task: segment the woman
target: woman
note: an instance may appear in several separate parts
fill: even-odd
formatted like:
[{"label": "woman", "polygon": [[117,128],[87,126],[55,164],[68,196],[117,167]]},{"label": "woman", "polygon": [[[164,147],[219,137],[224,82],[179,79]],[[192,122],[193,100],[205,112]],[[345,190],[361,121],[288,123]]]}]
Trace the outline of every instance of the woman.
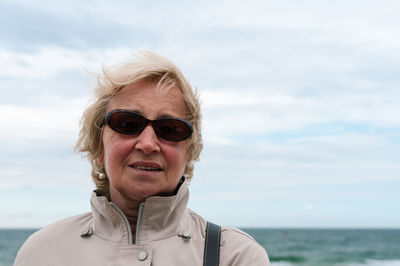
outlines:
[{"label": "woman", "polygon": [[[200,126],[200,112],[198,98],[180,71],[169,61],[153,53],[143,51],[134,61],[104,70],[95,89],[96,96],[94,101],[83,114],[79,139],[77,143],[77,150],[86,154],[92,165],[92,176],[97,188],[93,193],[91,199],[92,212],[59,221],[40,230],[29,238],[19,252],[14,265],[18,266],[29,265],[51,266],[60,265],[151,265],[155,266],[182,265],[202,265],[205,247],[206,220],[186,207],[189,195],[187,186],[193,175],[193,162],[198,159],[202,146]],[[264,249],[245,233],[235,228],[222,228],[219,259],[220,265],[269,265],[268,257]]]}]

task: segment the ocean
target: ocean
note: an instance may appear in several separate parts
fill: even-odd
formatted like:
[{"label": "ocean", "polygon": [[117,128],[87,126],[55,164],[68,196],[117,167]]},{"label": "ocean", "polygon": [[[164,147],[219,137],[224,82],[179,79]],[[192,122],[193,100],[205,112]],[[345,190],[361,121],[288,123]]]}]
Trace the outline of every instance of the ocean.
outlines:
[{"label": "ocean", "polygon": [[273,266],[400,266],[400,230],[371,230],[361,229],[357,230],[321,229],[243,229],[248,233],[254,237],[267,251]]},{"label": "ocean", "polygon": [[[253,236],[268,252],[272,266],[400,266],[400,229],[393,230],[385,229],[376,230],[368,229],[301,229],[257,229],[243,228],[243,230]],[[18,250],[28,236],[36,230],[0,230],[0,266],[11,266]]]}]

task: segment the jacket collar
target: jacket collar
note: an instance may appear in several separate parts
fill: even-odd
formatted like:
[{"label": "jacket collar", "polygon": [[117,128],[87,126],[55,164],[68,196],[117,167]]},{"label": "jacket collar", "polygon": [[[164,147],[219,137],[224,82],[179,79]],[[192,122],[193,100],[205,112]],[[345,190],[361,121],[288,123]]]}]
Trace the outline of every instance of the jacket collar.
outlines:
[{"label": "jacket collar", "polygon": [[91,201],[91,205],[93,217],[92,226],[95,235],[106,240],[127,244],[130,243],[130,236],[131,232],[136,232],[137,243],[142,244],[163,239],[180,234],[183,229],[181,223],[183,214],[185,211],[189,197],[189,194],[187,181],[184,181],[175,195],[166,197],[162,196],[153,196],[146,199],[142,205],[141,216],[137,224],[138,230],[131,228],[121,211],[111,202],[109,202],[106,196],[99,196],[93,191]]}]

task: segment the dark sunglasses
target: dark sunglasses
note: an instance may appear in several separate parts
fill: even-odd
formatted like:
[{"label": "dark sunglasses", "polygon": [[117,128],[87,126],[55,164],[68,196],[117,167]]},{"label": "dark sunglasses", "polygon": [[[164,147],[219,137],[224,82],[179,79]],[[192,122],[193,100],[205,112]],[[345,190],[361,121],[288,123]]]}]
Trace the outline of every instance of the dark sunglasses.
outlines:
[{"label": "dark sunglasses", "polygon": [[193,132],[193,128],[192,124],[188,121],[183,119],[177,118],[163,118],[154,120],[150,120],[135,112],[127,110],[120,109],[116,109],[107,113],[105,120],[107,125],[112,129],[117,132],[124,135],[137,135],[141,133],[147,126],[149,124],[151,125],[157,137],[164,140],[168,141],[177,142],[182,141],[190,137]]}]

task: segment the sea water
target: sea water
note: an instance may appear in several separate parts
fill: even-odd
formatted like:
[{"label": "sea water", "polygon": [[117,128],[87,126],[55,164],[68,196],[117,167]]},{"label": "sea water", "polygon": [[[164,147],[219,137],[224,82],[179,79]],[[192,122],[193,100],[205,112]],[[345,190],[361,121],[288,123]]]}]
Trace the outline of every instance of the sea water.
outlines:
[{"label": "sea water", "polygon": [[12,266],[16,255],[19,249],[27,238],[30,235],[36,231],[36,229],[16,229],[14,230],[0,229],[0,266]]},{"label": "sea water", "polygon": [[[327,229],[256,229],[244,228],[242,229],[254,237],[267,251],[271,260],[272,266],[400,266],[400,230],[385,230],[347,229],[349,230]],[[0,230],[0,266],[12,266],[16,254],[20,247],[29,235],[36,231],[35,229],[27,230]]]},{"label": "sea water", "polygon": [[267,251],[273,266],[400,266],[400,230],[382,230],[350,229],[344,230],[334,229],[330,230],[326,229],[243,229],[255,238]]}]

